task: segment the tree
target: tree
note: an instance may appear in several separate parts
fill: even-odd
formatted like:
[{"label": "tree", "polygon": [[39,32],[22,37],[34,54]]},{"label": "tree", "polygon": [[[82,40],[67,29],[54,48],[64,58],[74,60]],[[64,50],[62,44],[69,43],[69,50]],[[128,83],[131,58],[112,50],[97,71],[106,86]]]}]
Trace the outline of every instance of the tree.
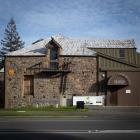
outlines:
[{"label": "tree", "polygon": [[4,60],[3,55],[1,51],[1,47],[0,49],[0,69],[3,68],[4,64]]},{"label": "tree", "polygon": [[2,55],[3,56],[8,53],[14,51],[18,50],[22,48],[23,48],[24,44],[24,43],[21,39],[17,31],[16,30],[16,24],[13,18],[12,17],[7,25],[7,28],[5,30],[5,36],[3,40],[1,40],[1,44],[3,45],[2,50],[1,48],[0,52]]}]

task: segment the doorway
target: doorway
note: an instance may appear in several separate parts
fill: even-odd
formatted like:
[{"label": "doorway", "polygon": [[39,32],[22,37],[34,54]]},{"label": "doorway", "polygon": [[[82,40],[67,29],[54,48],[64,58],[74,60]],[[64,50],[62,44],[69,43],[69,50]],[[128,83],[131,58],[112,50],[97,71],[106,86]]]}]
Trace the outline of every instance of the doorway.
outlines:
[{"label": "doorway", "polygon": [[118,88],[115,86],[110,86],[110,99],[109,99],[111,107],[112,106],[117,106],[118,104]]}]

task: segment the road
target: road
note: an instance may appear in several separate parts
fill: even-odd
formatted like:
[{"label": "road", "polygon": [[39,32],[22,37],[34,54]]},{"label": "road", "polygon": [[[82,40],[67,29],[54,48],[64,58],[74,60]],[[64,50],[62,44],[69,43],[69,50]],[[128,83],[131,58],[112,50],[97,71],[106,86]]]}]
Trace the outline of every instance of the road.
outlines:
[{"label": "road", "polygon": [[111,119],[113,120],[107,119],[102,119],[98,120],[90,118],[82,118],[77,119],[71,118],[73,119],[68,118],[62,119],[58,119],[38,118],[1,118],[0,121],[0,139],[3,140],[17,140],[15,139],[25,140],[29,139],[30,140],[57,140],[55,139],[62,140],[94,140],[99,139],[110,140],[115,139],[124,140],[125,138],[128,140],[132,139],[136,140],[140,140],[140,120],[136,120],[120,119]]}]

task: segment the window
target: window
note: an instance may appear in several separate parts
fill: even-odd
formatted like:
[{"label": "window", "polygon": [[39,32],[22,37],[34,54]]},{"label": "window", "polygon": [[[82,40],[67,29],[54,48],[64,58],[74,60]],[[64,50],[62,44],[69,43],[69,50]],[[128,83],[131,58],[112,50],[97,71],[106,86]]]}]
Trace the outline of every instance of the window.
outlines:
[{"label": "window", "polygon": [[54,47],[50,49],[50,60],[57,60],[58,58],[58,48]]},{"label": "window", "polygon": [[33,95],[34,93],[34,85],[33,87],[34,81],[33,83],[34,79],[33,76],[29,75],[25,76],[24,77],[24,95]]},{"label": "window", "polygon": [[120,59],[124,59],[125,57],[125,50],[124,49],[120,49],[119,52],[119,57]]},{"label": "window", "polygon": [[54,47],[50,49],[50,68],[53,69],[58,69],[58,48],[56,47]]}]

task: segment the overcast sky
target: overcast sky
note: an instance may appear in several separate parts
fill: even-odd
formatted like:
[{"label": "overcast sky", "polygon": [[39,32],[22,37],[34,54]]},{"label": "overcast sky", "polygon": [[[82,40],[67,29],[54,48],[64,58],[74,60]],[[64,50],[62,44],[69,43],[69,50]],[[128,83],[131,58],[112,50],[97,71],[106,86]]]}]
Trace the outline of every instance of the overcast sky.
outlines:
[{"label": "overcast sky", "polygon": [[138,47],[140,52],[140,0],[0,0],[0,41],[4,36],[4,32],[5,28],[11,17],[15,19],[17,26],[17,30],[23,41],[25,41],[26,45],[38,39],[47,37],[56,34],[62,34],[66,36],[80,38],[106,39],[129,39],[134,38]]}]

